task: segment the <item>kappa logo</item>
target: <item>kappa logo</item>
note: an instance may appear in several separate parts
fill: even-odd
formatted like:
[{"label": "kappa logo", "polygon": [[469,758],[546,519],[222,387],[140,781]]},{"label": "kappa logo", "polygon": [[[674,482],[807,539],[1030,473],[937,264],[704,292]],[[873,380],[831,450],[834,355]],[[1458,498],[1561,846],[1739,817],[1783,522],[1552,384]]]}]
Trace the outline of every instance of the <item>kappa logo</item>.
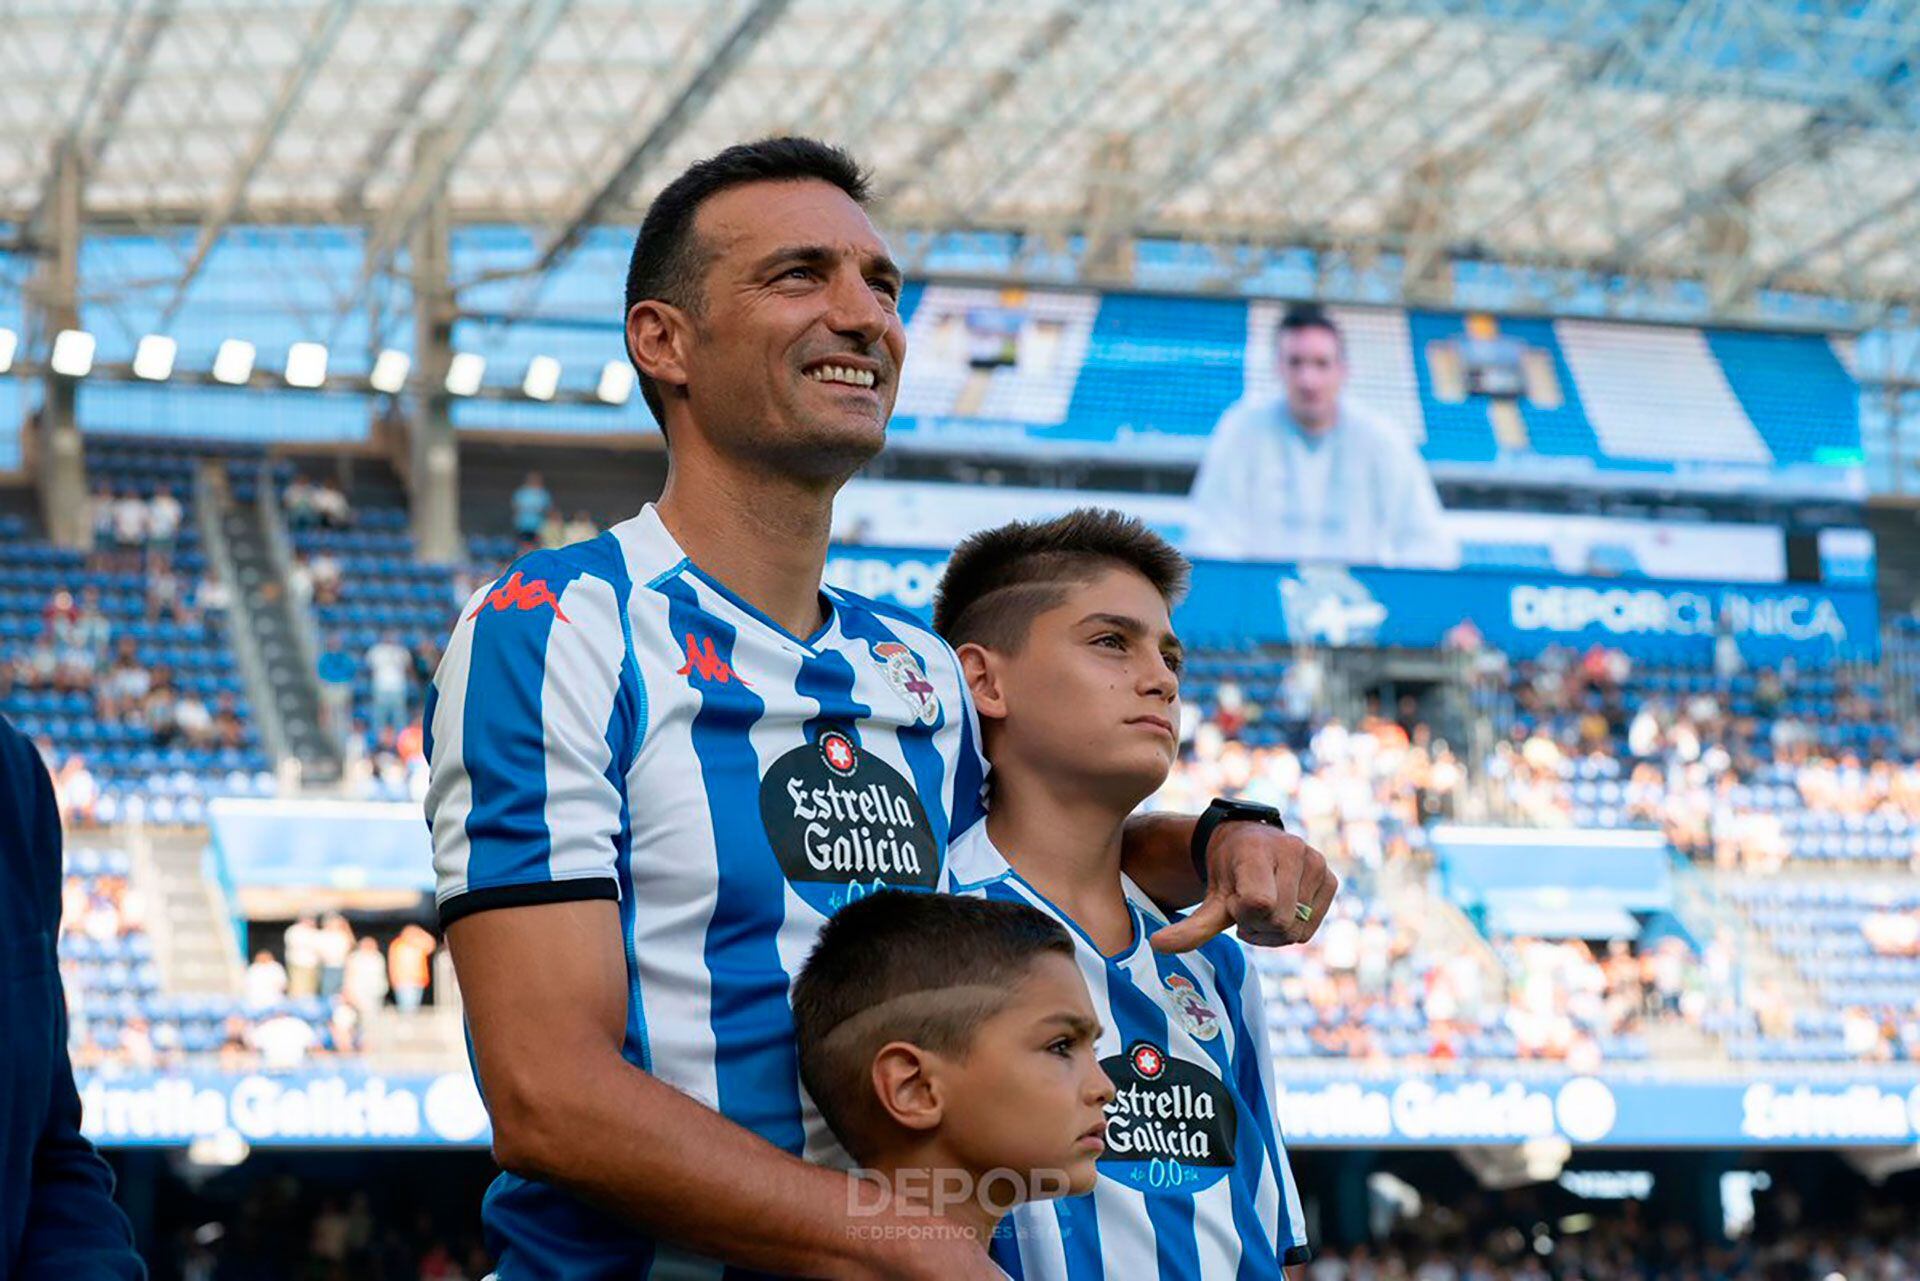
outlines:
[{"label": "kappa logo", "polygon": [[941,708],[936,688],[928,679],[915,654],[905,645],[891,640],[872,644],[873,657],[881,666],[888,682],[906,704],[917,722],[931,726],[938,720]]},{"label": "kappa logo", "polygon": [[1176,1013],[1182,1026],[1199,1041],[1212,1040],[1220,1034],[1219,1016],[1206,1002],[1192,982],[1183,975],[1173,975],[1165,978],[1165,985],[1171,994]]},{"label": "kappa logo", "polygon": [[696,673],[703,680],[719,684],[736,681],[744,687],[752,688],[750,683],[717,654],[713,639],[709,636],[700,641],[690,632],[685,634],[686,663],[676,671],[676,675],[687,676]]},{"label": "kappa logo", "polygon": [[496,612],[512,609],[524,612],[543,607],[551,608],[561,622],[570,622],[544,579],[524,580],[521,572],[516,571],[484,599],[468,617],[473,618],[490,605]]}]

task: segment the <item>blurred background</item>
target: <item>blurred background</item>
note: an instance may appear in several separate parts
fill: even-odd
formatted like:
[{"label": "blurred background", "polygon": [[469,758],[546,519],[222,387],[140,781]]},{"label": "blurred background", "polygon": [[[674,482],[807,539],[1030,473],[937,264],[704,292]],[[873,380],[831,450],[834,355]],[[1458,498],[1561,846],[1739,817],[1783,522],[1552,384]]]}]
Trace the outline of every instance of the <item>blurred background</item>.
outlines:
[{"label": "blurred background", "polygon": [[[1203,557],[1178,623],[1190,648],[1183,761],[1154,805],[1195,810],[1216,792],[1273,802],[1336,863],[1347,889],[1312,947],[1260,953],[1289,1141],[1321,1254],[1313,1280],[1920,1276],[1920,327],[1920,13],[1903,0],[1270,0],[1260,3],[949,0],[326,0],[10,0],[0,23],[0,710],[41,746],[70,832],[60,950],[88,1130],[108,1153],[156,1278],[479,1278],[488,1127],[466,1067],[458,995],[436,933],[423,819],[422,693],[460,603],[526,548],[587,537],[659,493],[666,458],[622,356],[620,298],[633,229],[652,194],[687,163],[740,139],[797,131],[845,144],[877,173],[876,217],[906,269],[910,353],[888,448],[841,496],[831,580],[922,612],[953,541],[980,526],[1096,503],[1130,510]],[[1220,428],[1333,406],[1324,437],[1368,477],[1387,465],[1423,516],[1385,533],[1353,490],[1248,458]]]}]

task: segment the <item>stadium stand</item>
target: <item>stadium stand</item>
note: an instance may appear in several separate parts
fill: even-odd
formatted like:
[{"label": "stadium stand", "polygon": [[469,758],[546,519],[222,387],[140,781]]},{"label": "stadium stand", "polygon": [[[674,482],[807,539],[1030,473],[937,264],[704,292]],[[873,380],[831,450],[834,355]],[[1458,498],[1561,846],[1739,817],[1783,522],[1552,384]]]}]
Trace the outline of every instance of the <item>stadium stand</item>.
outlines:
[{"label": "stadium stand", "polygon": [[[221,616],[227,594],[200,551],[193,496],[194,454],[126,441],[103,441],[89,446],[89,470],[96,479],[96,549],[91,555],[57,548],[35,537],[23,517],[8,517],[0,541],[0,708],[49,755],[77,798],[80,821],[111,822],[135,794],[152,814],[196,821],[207,796],[271,791],[270,766],[234,665]],[[229,446],[210,452],[245,489],[262,453],[252,446]]]}]

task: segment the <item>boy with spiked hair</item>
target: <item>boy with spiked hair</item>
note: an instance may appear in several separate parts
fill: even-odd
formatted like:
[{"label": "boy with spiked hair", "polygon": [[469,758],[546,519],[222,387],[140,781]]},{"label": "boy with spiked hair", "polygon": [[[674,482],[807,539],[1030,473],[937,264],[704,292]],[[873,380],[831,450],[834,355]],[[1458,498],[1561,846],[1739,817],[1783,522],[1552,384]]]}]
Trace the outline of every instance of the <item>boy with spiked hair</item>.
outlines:
[{"label": "boy with spiked hair", "polygon": [[1120,869],[1121,829],[1129,814],[1162,784],[1178,753],[1180,645],[1169,618],[1189,579],[1186,559],[1145,525],[1120,513],[1083,509],[1051,521],[1011,524],[974,535],[956,549],[936,596],[935,627],[957,652],[981,718],[993,789],[989,813],[949,849],[954,890],[1034,907],[1067,926],[1102,1029],[1095,1051],[1116,1089],[1095,1185],[1088,1195],[1022,1204],[994,1240],[993,1257],[1013,1276],[1030,1281],[1132,1281],[1136,1278],[1275,1278],[1310,1257],[1301,1208],[1278,1128],[1261,990],[1239,941],[1222,935],[1184,956],[1156,952],[1147,939],[1169,919]]}]

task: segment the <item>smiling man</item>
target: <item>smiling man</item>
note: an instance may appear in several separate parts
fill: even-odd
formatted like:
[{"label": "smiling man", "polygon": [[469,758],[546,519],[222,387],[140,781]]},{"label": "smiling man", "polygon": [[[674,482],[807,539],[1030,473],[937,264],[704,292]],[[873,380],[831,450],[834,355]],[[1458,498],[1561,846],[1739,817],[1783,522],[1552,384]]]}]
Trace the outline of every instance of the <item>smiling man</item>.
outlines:
[{"label": "smiling man", "polygon": [[[975,716],[953,653],[922,621],[821,584],[837,489],[883,446],[905,350],[899,271],[865,214],[866,181],[844,152],[801,138],[736,146],[688,169],[655,199],[637,238],[627,281],[626,342],[646,400],[666,434],[671,465],[663,497],[593,541],[525,556],[463,609],[428,697],[428,797],[439,893],[502,1173],[482,1210],[501,1280],[738,1277],[740,1268],[810,1277],[962,1279],[997,1275],[972,1238],[862,1217],[842,1153],[800,1083],[790,993],[793,978],[834,911],[876,888],[947,889],[946,844],[981,817],[984,768]],[[1273,943],[1310,935],[1335,890],[1323,859],[1292,836],[1245,821],[1200,838],[1206,885],[1189,854],[1194,820],[1142,820],[1129,829],[1128,873],[1163,901],[1202,904],[1155,945],[1193,948],[1231,924]]]}]

